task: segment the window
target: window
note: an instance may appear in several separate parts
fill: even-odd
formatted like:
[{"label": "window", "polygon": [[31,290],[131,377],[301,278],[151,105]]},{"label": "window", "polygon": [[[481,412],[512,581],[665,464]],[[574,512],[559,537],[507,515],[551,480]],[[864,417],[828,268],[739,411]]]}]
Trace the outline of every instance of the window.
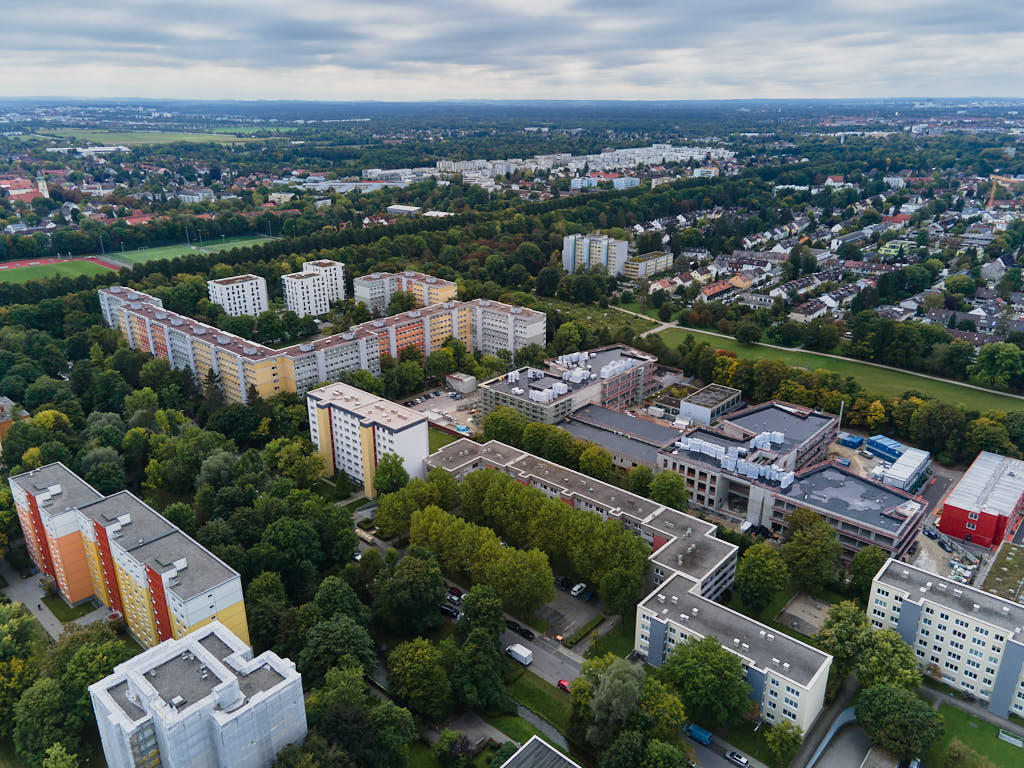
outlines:
[{"label": "window", "polygon": [[964,527],[968,530],[972,530],[970,531],[976,530],[976,524],[970,522],[966,522]]}]

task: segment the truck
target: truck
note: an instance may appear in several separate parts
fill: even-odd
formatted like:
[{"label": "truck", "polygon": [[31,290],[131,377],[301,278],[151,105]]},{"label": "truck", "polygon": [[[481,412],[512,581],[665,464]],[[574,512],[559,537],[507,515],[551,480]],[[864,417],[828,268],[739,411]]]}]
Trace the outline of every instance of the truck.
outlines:
[{"label": "truck", "polygon": [[694,723],[690,723],[686,728],[687,735],[694,740],[706,746],[710,745],[712,740],[712,736],[711,732]]},{"label": "truck", "polygon": [[517,643],[506,647],[505,652],[511,658],[523,665],[527,666],[531,664],[533,659],[533,655],[532,651],[523,645]]}]

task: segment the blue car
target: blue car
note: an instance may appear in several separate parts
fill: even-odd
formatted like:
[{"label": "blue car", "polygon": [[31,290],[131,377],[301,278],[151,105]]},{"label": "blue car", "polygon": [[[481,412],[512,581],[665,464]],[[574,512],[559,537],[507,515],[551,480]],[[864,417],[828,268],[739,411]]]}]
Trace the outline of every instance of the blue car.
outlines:
[{"label": "blue car", "polygon": [[594,591],[588,589],[582,593],[581,598],[585,601],[590,601],[595,595]]}]

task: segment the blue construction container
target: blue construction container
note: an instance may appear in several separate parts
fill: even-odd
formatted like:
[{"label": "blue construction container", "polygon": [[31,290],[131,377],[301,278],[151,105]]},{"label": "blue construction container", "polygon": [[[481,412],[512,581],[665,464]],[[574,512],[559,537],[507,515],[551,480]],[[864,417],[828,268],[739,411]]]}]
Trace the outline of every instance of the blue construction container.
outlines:
[{"label": "blue construction container", "polygon": [[869,438],[866,443],[866,449],[875,456],[887,461],[894,462],[907,450],[906,446],[891,438],[883,435],[876,435]]},{"label": "blue construction container", "polygon": [[841,431],[838,435],[837,442],[842,446],[855,449],[860,447],[864,440],[862,437],[849,434]]}]

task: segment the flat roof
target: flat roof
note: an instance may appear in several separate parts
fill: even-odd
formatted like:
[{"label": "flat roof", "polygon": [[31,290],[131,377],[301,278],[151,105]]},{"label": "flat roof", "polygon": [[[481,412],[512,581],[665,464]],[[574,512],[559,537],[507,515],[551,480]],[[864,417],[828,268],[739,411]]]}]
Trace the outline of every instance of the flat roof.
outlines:
[{"label": "flat roof", "polygon": [[315,401],[318,405],[327,405],[339,408],[357,416],[365,423],[379,424],[393,430],[400,430],[427,420],[426,415],[391,401],[342,382],[338,382],[307,392],[307,398]]},{"label": "flat roof", "polygon": [[98,523],[105,528],[117,523],[119,518],[126,515],[131,519],[110,537],[126,550],[130,551],[142,544],[158,539],[176,530],[173,525],[126,489],[94,503],[81,507],[79,511],[88,518]]},{"label": "flat roof", "polygon": [[[60,514],[71,508],[82,507],[104,497],[59,461],[13,476],[10,480],[35,497],[41,515]],[[50,489],[54,489],[54,493],[50,493]]]},{"label": "flat roof", "polygon": [[569,420],[588,424],[592,426],[658,447],[663,447],[678,439],[681,433],[680,429],[668,427],[655,421],[598,405],[586,405],[569,416]]},{"label": "flat roof", "polygon": [[[892,533],[897,534],[914,522],[923,507],[911,497],[861,477],[834,464],[824,464],[798,476],[788,489],[776,491],[777,495],[787,498],[799,506],[807,502],[842,517]],[[913,510],[908,507],[901,513],[896,510],[909,502],[918,508]]]},{"label": "flat roof", "polygon": [[317,272],[296,272],[294,273],[286,274],[282,276],[282,279],[295,280],[301,280],[318,279],[323,276]]},{"label": "flat roof", "polygon": [[717,526],[684,513],[666,507],[646,522],[647,526],[673,539],[658,549],[650,558],[655,563],[699,581],[712,574],[718,565],[737,551],[737,546],[715,537]]},{"label": "flat roof", "polygon": [[905,563],[890,559],[875,577],[879,582],[911,593],[907,599],[914,601],[927,600],[946,607],[963,615],[1007,630],[1009,634],[1020,634],[1019,630],[1024,626],[1024,606],[1013,601],[1007,600],[980,589],[954,581]]},{"label": "flat roof", "polygon": [[[571,398],[576,391],[596,383],[590,379],[577,383],[554,376],[547,372],[536,368],[524,367],[517,370],[504,374],[482,383],[480,386],[526,402],[548,405]],[[547,401],[534,400],[530,396],[531,391],[539,392],[550,389],[554,390],[555,386],[564,384],[568,389],[563,395],[554,395],[552,399]],[[518,374],[518,378],[515,382],[509,380],[509,374]],[[520,388],[523,392],[513,392]]]},{"label": "flat roof", "polygon": [[239,283],[245,283],[255,281],[263,280],[263,278],[252,274],[244,274],[207,281],[210,283],[227,286]]},{"label": "flat roof", "polygon": [[829,655],[808,645],[702,596],[696,590],[696,582],[682,575],[675,575],[643,600],[641,605],[662,621],[670,621],[702,636],[712,636],[724,647],[750,662],[759,669],[771,671],[806,686],[830,659]]},{"label": "flat roof", "polygon": [[1006,517],[1012,515],[1024,491],[1024,462],[987,451],[981,451],[944,502],[967,511],[973,511]]},{"label": "flat roof", "polygon": [[730,424],[738,426],[753,434],[778,431],[784,434],[783,442],[778,450],[779,454],[787,454],[837,420],[836,416],[794,406],[785,406],[776,402],[769,402],[730,414],[725,420]]},{"label": "flat roof", "polygon": [[683,398],[683,402],[691,403],[702,407],[713,408],[729,400],[742,395],[740,390],[714,383],[707,385],[701,389]]},{"label": "flat roof", "polygon": [[605,448],[615,454],[628,457],[637,463],[654,468],[657,464],[657,458],[660,448],[649,443],[574,419],[571,419],[557,425],[578,439],[585,440]]}]

